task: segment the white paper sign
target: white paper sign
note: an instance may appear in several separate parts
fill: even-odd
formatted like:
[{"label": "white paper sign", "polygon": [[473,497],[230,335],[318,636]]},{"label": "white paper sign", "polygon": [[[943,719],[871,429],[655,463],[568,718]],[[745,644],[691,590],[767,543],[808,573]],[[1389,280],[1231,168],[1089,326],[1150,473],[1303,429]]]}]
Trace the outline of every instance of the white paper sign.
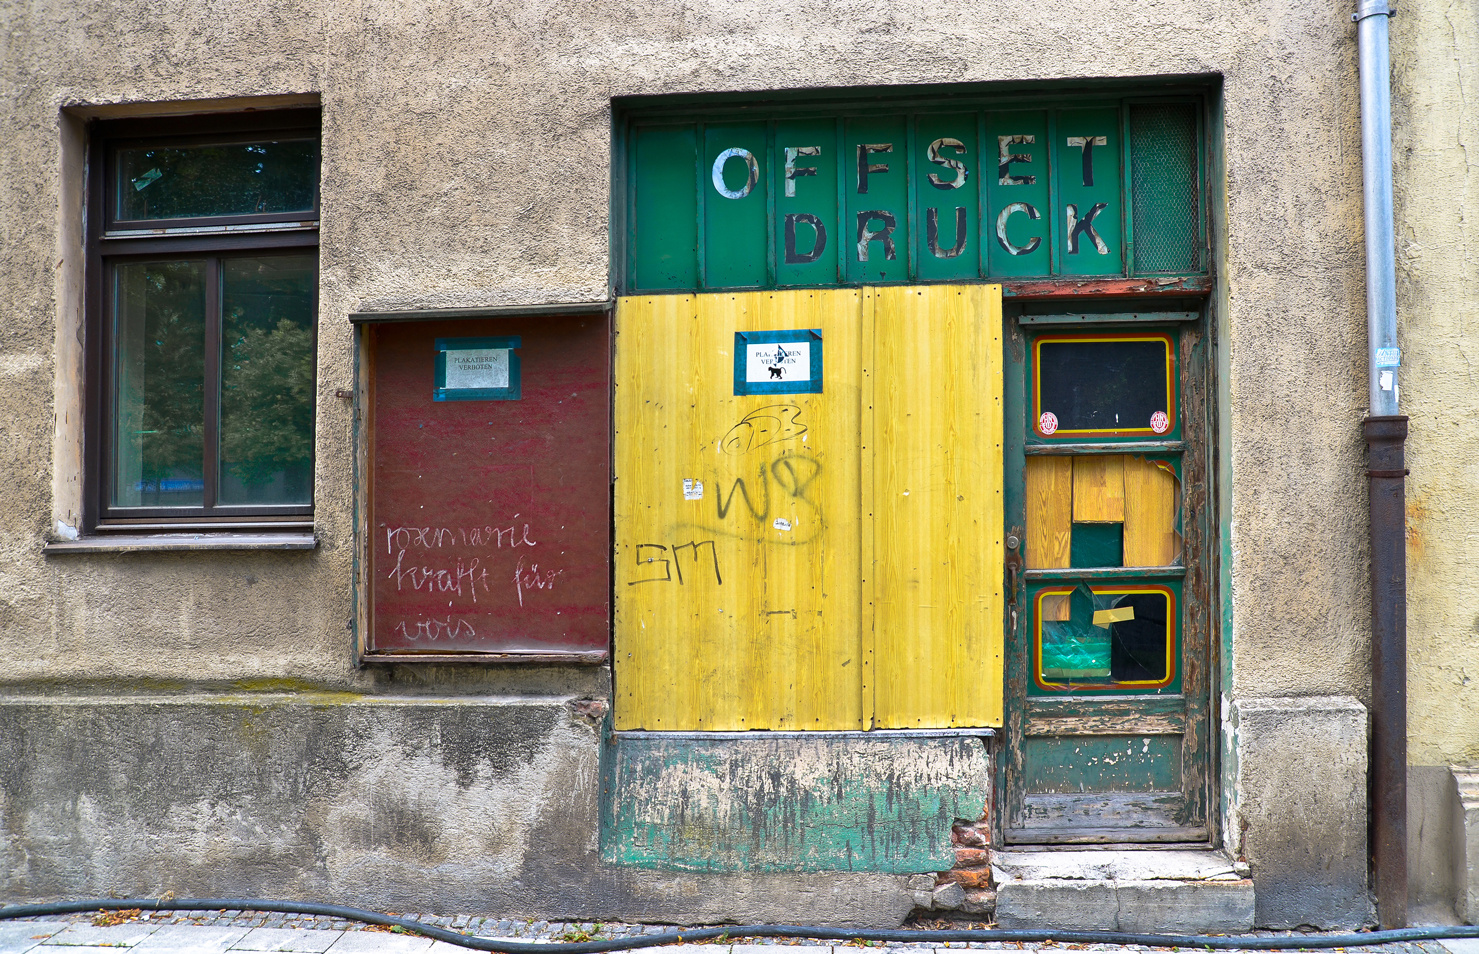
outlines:
[{"label": "white paper sign", "polygon": [[470,349],[466,350],[450,350],[445,352],[445,389],[505,389],[510,386],[508,349]]},{"label": "white paper sign", "polygon": [[746,382],[751,383],[809,381],[811,376],[810,342],[788,342],[784,343],[746,344]]}]

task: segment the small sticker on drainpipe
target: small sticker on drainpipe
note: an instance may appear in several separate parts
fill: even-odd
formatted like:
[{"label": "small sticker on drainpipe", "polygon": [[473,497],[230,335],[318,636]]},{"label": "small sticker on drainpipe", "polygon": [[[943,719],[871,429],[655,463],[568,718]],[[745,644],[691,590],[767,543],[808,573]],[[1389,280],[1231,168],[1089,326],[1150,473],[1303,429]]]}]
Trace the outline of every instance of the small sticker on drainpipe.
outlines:
[{"label": "small sticker on drainpipe", "polygon": [[1394,376],[1392,371],[1388,370],[1381,370],[1379,373],[1379,386],[1382,391],[1391,391],[1393,388],[1393,382]]},{"label": "small sticker on drainpipe", "polygon": [[1400,348],[1391,347],[1393,348],[1377,348],[1375,354],[1375,363],[1378,368],[1384,368],[1388,367],[1393,368],[1399,367],[1401,362],[1401,355]]}]

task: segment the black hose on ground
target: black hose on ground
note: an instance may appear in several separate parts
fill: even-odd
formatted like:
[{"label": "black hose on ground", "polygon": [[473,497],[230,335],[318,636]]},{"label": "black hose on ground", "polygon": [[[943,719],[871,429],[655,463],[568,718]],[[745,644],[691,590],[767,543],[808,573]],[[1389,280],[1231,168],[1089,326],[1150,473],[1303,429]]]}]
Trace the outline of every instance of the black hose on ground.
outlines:
[{"label": "black hose on ground", "polygon": [[913,942],[1010,942],[1136,945],[1151,947],[1220,950],[1302,950],[1373,946],[1387,943],[1479,937],[1479,927],[1471,926],[1398,929],[1361,933],[1267,936],[1162,935],[1093,931],[967,929],[953,930],[859,929],[788,925],[751,925],[686,929],[597,941],[571,942],[519,942],[470,936],[448,929],[347,906],[258,899],[135,899],[96,899],[7,906],[0,909],[0,920],[108,910],[211,911],[235,910],[313,915],[390,927],[472,949],[507,954],[601,954],[675,943],[767,937],[846,941]]}]

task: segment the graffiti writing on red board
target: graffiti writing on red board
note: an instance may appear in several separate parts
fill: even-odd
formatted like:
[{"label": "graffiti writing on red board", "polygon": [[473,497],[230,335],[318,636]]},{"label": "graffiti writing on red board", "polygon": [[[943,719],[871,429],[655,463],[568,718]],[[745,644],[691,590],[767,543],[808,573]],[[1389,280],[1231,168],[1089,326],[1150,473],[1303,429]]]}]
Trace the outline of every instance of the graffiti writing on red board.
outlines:
[{"label": "graffiti writing on red board", "polygon": [[514,514],[507,527],[482,526],[462,527],[417,527],[399,526],[386,528],[387,554],[392,554],[398,549],[439,549],[458,546],[468,547],[515,548],[521,546],[536,547],[538,542],[531,539],[529,523],[517,524],[518,514]]},{"label": "graffiti writing on red board", "polygon": [[408,641],[436,641],[440,639],[458,639],[478,636],[475,628],[464,619],[449,616],[442,618],[430,618],[414,621],[409,627],[406,620],[399,622],[391,629],[394,634]]},{"label": "graffiti writing on red board", "polygon": [[467,560],[458,558],[454,564],[436,565],[425,564],[408,566],[406,559],[407,551],[403,549],[397,552],[395,565],[387,575],[387,579],[394,580],[398,592],[408,587],[413,591],[471,597],[473,603],[478,603],[479,587],[483,593],[489,592],[488,571],[482,564],[481,558],[473,557]]},{"label": "graffiti writing on red board", "polygon": [[524,606],[524,595],[526,591],[536,591],[554,588],[556,579],[564,573],[564,569],[551,569],[541,570],[537,563],[526,568],[521,556],[514,570],[512,578],[517,594],[520,607]]},{"label": "graffiti writing on red board", "polygon": [[691,569],[689,579],[693,578],[693,570],[703,571],[703,563],[700,559],[700,552],[704,547],[708,549],[716,584],[723,585],[715,541],[709,540],[700,542],[694,541],[669,546],[656,544],[641,544],[636,547],[635,558],[642,578],[629,581],[628,585],[651,582],[676,582],[680,585],[686,585],[680,554],[687,552]]}]

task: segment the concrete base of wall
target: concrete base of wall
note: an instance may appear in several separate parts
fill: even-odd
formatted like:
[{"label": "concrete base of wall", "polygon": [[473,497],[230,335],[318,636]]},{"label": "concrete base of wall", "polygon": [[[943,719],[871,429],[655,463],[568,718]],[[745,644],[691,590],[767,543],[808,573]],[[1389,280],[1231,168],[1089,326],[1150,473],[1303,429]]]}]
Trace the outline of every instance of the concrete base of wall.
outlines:
[{"label": "concrete base of wall", "polygon": [[1455,843],[1453,865],[1456,886],[1455,897],[1456,913],[1468,924],[1479,924],[1479,766],[1453,767],[1452,772],[1455,785],[1454,825]]},{"label": "concrete base of wall", "polygon": [[1456,902],[1465,874],[1462,818],[1454,772],[1447,766],[1409,766],[1407,787],[1408,807],[1409,917],[1413,924],[1460,924]]},{"label": "concrete base of wall", "polygon": [[1231,833],[1241,856],[1249,863],[1256,886],[1256,925],[1263,928],[1293,929],[1305,926],[1329,930],[1358,928],[1373,923],[1374,909],[1367,889],[1367,712],[1354,697],[1327,697],[1241,699],[1231,705],[1237,771],[1232,800]]},{"label": "concrete base of wall", "polygon": [[996,919],[1002,929],[1108,930],[1135,933],[1219,934],[1247,932],[1254,926],[1255,894],[1253,883],[1245,877],[1247,869],[1219,851],[1114,850],[1024,851],[994,853],[992,867],[997,886]]},{"label": "concrete base of wall", "polygon": [[905,875],[857,873],[664,873],[603,864],[597,851],[600,729],[573,698],[414,698],[327,694],[103,698],[0,697],[0,900],[14,902],[107,896],[261,897],[339,902],[373,909],[447,914],[482,912],[522,918],[661,921],[674,923],[787,922],[888,927],[900,925],[914,904]]}]

